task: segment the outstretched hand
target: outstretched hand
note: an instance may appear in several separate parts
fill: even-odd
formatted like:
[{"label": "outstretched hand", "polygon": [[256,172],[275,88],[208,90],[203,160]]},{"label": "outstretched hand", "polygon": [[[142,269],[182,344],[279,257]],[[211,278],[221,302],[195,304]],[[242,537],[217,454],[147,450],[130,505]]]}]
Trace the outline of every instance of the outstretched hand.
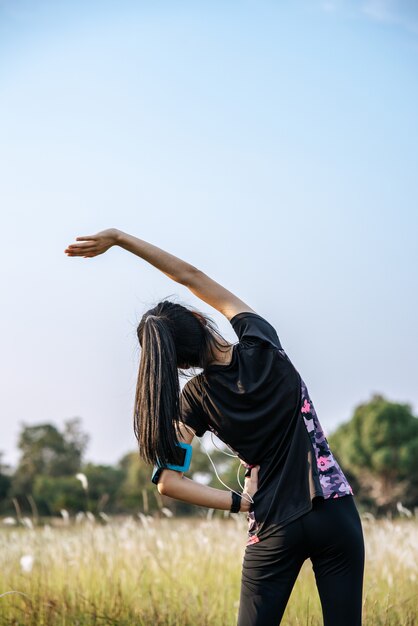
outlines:
[{"label": "outstretched hand", "polygon": [[258,471],[260,466],[258,465],[251,469],[251,473],[250,476],[246,477],[244,483],[243,497],[241,499],[241,504],[240,511],[244,512],[248,512],[252,504],[248,496],[253,497],[258,489]]},{"label": "outstretched hand", "polygon": [[78,243],[70,244],[64,251],[69,257],[82,257],[87,258],[96,256],[104,253],[111,247],[117,244],[119,231],[116,229],[111,228],[111,229],[104,230],[90,236],[82,236],[75,238]]}]

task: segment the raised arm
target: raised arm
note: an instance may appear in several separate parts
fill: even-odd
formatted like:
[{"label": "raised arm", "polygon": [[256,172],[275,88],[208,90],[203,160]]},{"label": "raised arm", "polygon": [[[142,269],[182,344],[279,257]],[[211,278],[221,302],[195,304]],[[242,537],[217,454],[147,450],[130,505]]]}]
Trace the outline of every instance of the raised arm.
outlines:
[{"label": "raised arm", "polygon": [[228,290],[194,266],[150,243],[116,229],[108,229],[91,236],[76,237],[77,243],[69,245],[64,252],[71,257],[80,256],[86,258],[94,257],[105,252],[111,247],[116,245],[132,253],[148,262],[173,280],[187,287],[196,296],[226,316],[229,321],[236,313],[245,312],[256,312],[244,302]]}]

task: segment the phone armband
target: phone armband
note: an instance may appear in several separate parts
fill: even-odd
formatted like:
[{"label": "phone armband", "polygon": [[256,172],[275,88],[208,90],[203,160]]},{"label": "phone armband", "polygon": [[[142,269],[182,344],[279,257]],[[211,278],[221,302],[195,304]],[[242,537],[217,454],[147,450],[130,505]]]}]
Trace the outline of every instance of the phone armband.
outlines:
[{"label": "phone armband", "polygon": [[178,444],[175,444],[184,449],[183,456],[183,463],[179,465],[169,464],[155,464],[152,475],[151,480],[154,484],[158,484],[161,473],[163,469],[171,469],[177,471],[184,472],[188,471],[191,462],[192,452],[192,445],[181,442],[178,442]]}]

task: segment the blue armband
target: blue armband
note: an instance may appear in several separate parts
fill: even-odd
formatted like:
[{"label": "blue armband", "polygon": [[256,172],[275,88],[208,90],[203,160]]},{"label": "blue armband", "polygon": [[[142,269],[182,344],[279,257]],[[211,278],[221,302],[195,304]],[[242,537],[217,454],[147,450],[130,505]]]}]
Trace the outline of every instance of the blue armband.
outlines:
[{"label": "blue armband", "polygon": [[158,464],[154,465],[154,467],[151,479],[154,484],[158,484],[161,473],[163,469],[171,469],[176,471],[185,472],[189,469],[192,455],[192,445],[181,442],[175,444],[183,448],[183,463],[179,465],[169,464]]}]

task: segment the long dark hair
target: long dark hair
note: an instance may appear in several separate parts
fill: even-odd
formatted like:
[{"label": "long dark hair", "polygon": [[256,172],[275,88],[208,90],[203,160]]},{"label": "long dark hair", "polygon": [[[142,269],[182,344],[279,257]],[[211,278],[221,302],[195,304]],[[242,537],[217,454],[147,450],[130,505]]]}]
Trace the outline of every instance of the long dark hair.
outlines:
[{"label": "long dark hair", "polygon": [[159,460],[162,464],[169,463],[177,464],[181,462],[181,452],[176,445],[178,441],[179,405],[180,390],[179,375],[185,375],[185,370],[192,368],[204,368],[215,359],[214,347],[221,350],[230,346],[220,334],[214,321],[207,315],[187,306],[164,299],[143,315],[137,329],[137,334],[141,349],[134,413],[134,430],[139,446],[140,457],[147,463],[154,464]]}]

